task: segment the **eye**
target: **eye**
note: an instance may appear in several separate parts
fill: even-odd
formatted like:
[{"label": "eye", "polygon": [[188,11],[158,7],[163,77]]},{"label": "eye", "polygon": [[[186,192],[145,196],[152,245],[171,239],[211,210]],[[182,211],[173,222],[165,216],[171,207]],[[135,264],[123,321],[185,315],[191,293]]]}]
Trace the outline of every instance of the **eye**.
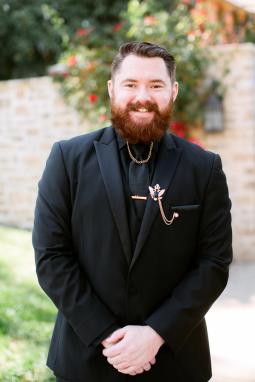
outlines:
[{"label": "eye", "polygon": [[130,88],[134,88],[135,86],[135,84],[133,83],[128,83],[124,85],[125,87]]},{"label": "eye", "polygon": [[154,89],[158,89],[163,88],[163,86],[159,84],[156,84],[152,85],[153,90]]}]

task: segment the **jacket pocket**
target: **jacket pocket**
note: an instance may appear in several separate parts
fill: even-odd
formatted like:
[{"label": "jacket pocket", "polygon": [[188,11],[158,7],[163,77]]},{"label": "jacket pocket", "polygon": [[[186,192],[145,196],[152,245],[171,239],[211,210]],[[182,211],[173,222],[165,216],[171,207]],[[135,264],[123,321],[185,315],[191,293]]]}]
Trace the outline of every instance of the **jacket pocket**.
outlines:
[{"label": "jacket pocket", "polygon": [[171,210],[176,211],[189,211],[198,210],[200,208],[200,204],[193,204],[191,205],[183,205],[171,206]]}]

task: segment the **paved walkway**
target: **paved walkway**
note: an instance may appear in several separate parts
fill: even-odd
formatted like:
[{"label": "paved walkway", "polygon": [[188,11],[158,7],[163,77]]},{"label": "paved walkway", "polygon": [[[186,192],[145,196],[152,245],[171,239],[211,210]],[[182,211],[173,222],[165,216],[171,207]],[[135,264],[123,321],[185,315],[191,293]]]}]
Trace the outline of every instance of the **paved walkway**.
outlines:
[{"label": "paved walkway", "polygon": [[229,283],[224,292],[208,313],[206,317],[208,326],[211,352],[212,356],[213,377],[209,382],[255,382],[255,262],[249,263],[235,264],[231,267]]}]

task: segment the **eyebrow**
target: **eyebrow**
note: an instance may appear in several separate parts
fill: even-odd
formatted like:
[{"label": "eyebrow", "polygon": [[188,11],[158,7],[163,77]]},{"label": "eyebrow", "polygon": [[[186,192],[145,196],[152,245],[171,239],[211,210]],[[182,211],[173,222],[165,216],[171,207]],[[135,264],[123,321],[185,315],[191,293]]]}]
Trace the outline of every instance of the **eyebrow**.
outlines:
[{"label": "eyebrow", "polygon": [[165,85],[166,84],[165,81],[164,81],[160,79],[155,79],[149,82],[156,83],[160,83]]},{"label": "eyebrow", "polygon": [[121,83],[128,82],[136,82],[138,81],[134,79],[130,79],[129,78],[122,80]]},{"label": "eyebrow", "polygon": [[[154,79],[148,82],[153,83],[160,83],[164,85],[166,85],[166,84],[163,80],[159,79]],[[122,82],[121,80],[121,83],[130,82],[135,83],[139,81],[134,79],[128,78],[126,80],[125,78]]]}]

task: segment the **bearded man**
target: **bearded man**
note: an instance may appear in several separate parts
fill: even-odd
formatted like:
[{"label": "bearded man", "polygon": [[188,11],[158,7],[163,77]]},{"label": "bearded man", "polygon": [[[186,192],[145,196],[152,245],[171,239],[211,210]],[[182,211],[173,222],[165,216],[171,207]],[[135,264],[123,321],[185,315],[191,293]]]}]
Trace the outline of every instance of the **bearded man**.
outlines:
[{"label": "bearded man", "polygon": [[225,287],[228,279],[228,268],[232,258],[230,203],[226,181],[219,156],[173,135],[168,131],[173,105],[178,93],[178,84],[175,79],[175,59],[165,49],[154,44],[134,42],[122,45],[112,64],[112,74],[108,86],[111,103],[112,126],[65,141],[54,144],[40,182],[35,214],[33,237],[39,283],[58,308],[58,313],[51,343],[47,364],[54,372],[58,382],[126,382],[132,380],[158,382],[207,382],[211,377],[211,365],[206,325],[204,316]]}]

